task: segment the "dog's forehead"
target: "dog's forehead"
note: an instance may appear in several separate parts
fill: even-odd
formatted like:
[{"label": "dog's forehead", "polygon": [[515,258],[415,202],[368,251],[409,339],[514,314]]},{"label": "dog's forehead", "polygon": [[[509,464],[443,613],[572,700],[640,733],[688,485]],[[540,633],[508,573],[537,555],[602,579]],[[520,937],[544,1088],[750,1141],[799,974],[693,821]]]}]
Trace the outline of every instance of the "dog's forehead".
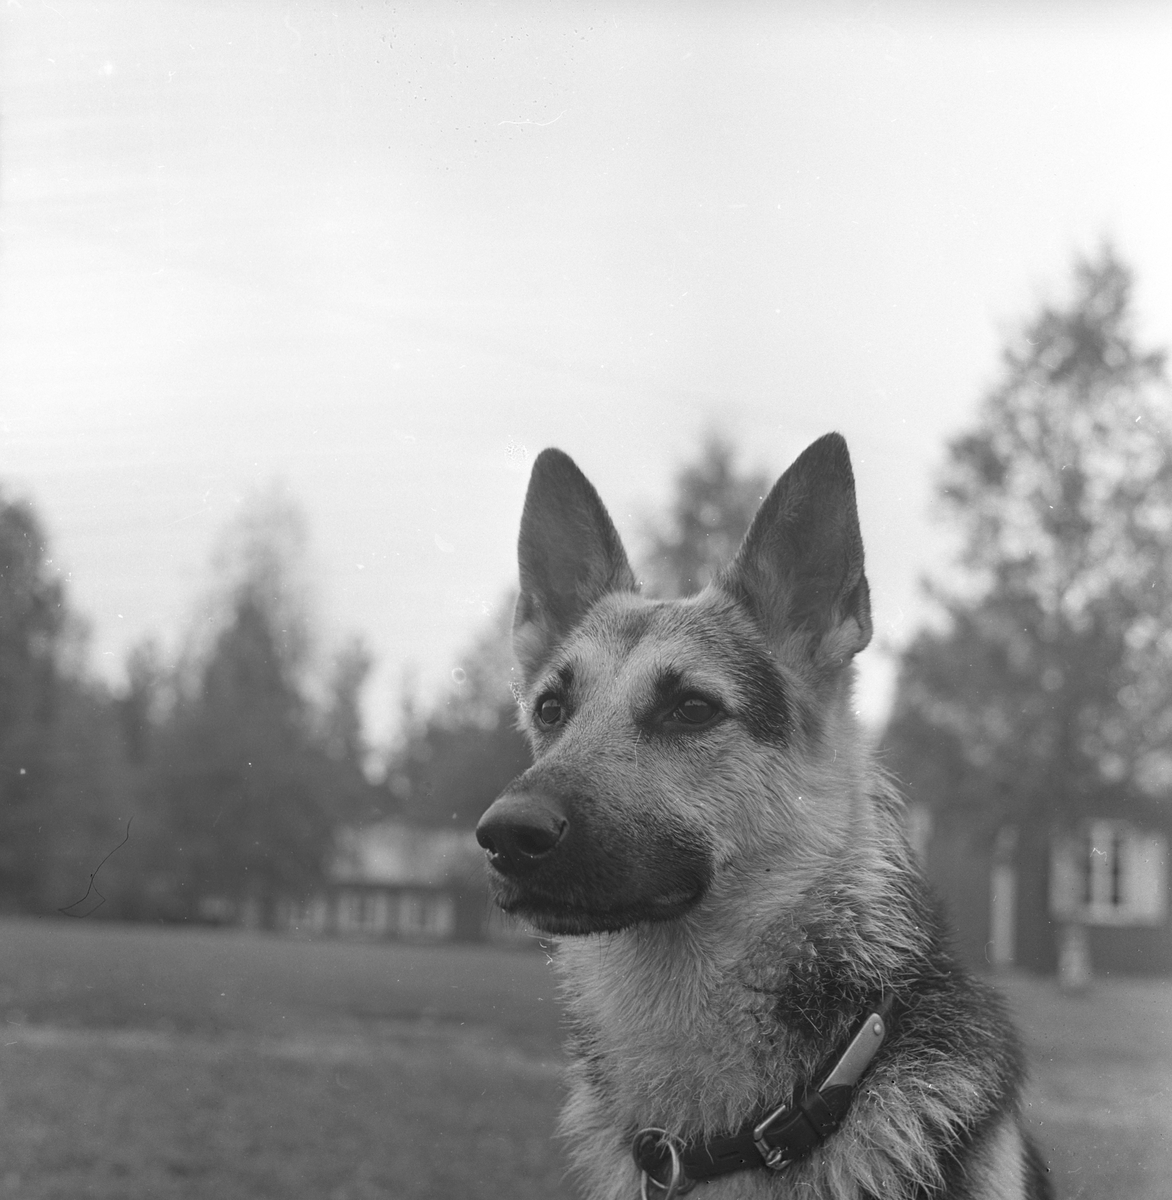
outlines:
[{"label": "dog's forehead", "polygon": [[566,643],[559,660],[582,682],[603,682],[621,675],[632,683],[651,682],[663,671],[690,674],[697,683],[704,677],[715,683],[724,675],[735,676],[725,643],[730,635],[726,619],[723,627],[701,600],[663,601],[648,600],[634,594],[618,593],[600,599]]}]

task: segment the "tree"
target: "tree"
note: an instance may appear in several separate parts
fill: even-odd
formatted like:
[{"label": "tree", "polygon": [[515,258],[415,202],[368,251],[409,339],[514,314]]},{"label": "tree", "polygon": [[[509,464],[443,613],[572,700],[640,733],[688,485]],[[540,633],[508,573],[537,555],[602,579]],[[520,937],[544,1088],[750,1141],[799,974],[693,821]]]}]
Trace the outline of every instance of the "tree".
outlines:
[{"label": "tree", "polygon": [[126,660],[127,685],[115,701],[128,758],[133,765],[140,766],[148,760],[154,733],[162,720],[165,697],[169,689],[169,672],[164,662],[161,649],[155,640],[149,638],[131,647]]},{"label": "tree", "polygon": [[[269,495],[248,506],[228,532],[217,560],[221,572],[220,613],[213,616],[214,639],[190,664],[169,718],[155,734],[147,791],[156,798],[153,822],[156,900],[177,915],[192,916],[206,897],[257,905],[268,915],[277,897],[305,895],[324,880],[333,854],[333,831],[348,815],[356,764],[333,757],[322,727],[331,725],[308,701],[303,681],[309,639],[304,599],[296,585],[304,539],[299,513]],[[352,656],[334,700],[351,711],[334,711],[338,755],[358,754],[361,744],[356,697],[370,662]]]},{"label": "tree", "polygon": [[308,529],[301,509],[278,483],[248,496],[221,536],[212,558],[215,584],[209,606],[212,619],[206,627],[214,636],[224,623],[235,619],[242,597],[262,616],[274,640],[273,647],[285,677],[292,686],[303,685],[311,656],[310,586],[308,576]]},{"label": "tree", "polygon": [[59,700],[58,655],[66,623],[62,583],[51,574],[43,531],[31,507],[0,497],[0,904],[21,908],[33,907],[41,891],[42,876],[51,840],[51,822],[46,819],[52,784],[54,728]]},{"label": "tree", "polygon": [[361,702],[363,689],[374,664],[373,656],[362,637],[354,636],[336,652],[328,681],[328,693],[321,717],[319,738],[329,766],[334,809],[345,823],[361,823],[386,817],[391,804],[391,798],[384,782],[373,782],[368,776],[368,769],[372,766],[370,749],[365,734]]},{"label": "tree", "polygon": [[1172,639],[1166,624],[1172,575],[1172,437],[1163,354],[1138,348],[1132,328],[1130,271],[1106,248],[1096,258],[1075,264],[1073,298],[1066,306],[1046,306],[1004,350],[1004,379],[985,397],[975,429],[952,442],[939,497],[962,533],[962,587],[934,590],[947,618],[943,630],[922,632],[904,654],[887,741],[894,765],[915,797],[929,800],[938,811],[986,830],[1011,822],[1042,835],[1073,830],[1090,812],[1123,814],[1151,806],[1172,782]]},{"label": "tree", "polygon": [[735,468],[732,445],[714,432],[704,440],[698,460],[683,467],[675,479],[675,494],[664,519],[650,529],[647,552],[643,557],[644,571],[651,590],[666,597],[681,597],[701,590],[734,554],[772,481],[760,473],[739,474]]},{"label": "tree", "polygon": [[44,867],[39,910],[60,913],[74,918],[127,916],[134,912],[138,873],[142,868],[141,818],[135,784],[136,765],[127,756],[119,704],[104,685],[79,676],[63,675],[59,683],[50,789],[42,808],[42,820],[53,832]]},{"label": "tree", "polygon": [[53,572],[44,533],[31,506],[0,499],[0,907],[27,912],[52,912],[61,908],[73,915],[87,914],[101,905],[118,875],[107,869],[95,890],[86,886],[101,857],[117,843],[132,814],[128,773],[115,707],[106,689],[85,679],[79,623],[68,614],[63,585]]},{"label": "tree", "polygon": [[511,682],[513,667],[511,636],[513,597],[508,597],[472,642],[452,676],[452,684],[442,699],[424,719],[416,716],[412,700],[404,705],[405,726],[400,746],[391,757],[388,774],[392,791],[399,797],[400,814],[416,824],[472,829],[485,809],[510,781],[530,766],[531,756],[527,743],[517,728],[517,704]]}]

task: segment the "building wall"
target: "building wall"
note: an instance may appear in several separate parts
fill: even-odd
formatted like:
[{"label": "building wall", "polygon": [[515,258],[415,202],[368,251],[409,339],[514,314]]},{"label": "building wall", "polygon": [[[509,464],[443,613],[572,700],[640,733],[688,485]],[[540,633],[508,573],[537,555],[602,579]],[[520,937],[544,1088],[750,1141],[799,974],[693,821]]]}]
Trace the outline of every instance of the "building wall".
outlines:
[{"label": "building wall", "polygon": [[[1051,976],[1057,971],[1062,920],[1053,914],[1051,892],[1051,843],[1049,835],[1025,833],[1014,842],[1010,856],[963,830],[936,828],[927,843],[924,858],[925,875],[943,901],[955,933],[955,944],[962,961],[972,968],[984,971],[998,965],[1008,965]],[[1097,975],[1172,975],[1172,922],[1166,917],[1150,924],[1092,925],[1089,930],[1092,969]],[[1014,901],[1012,963],[998,963],[994,945],[993,896],[1000,869],[1012,868]]]},{"label": "building wall", "polygon": [[277,926],[287,932],[316,936],[378,939],[383,938],[433,941],[478,940],[484,936],[484,894],[465,894],[456,889],[350,884],[345,884],[319,894],[304,902],[285,900],[278,907]]},{"label": "building wall", "polygon": [[1048,836],[1027,832],[1018,842],[1013,862],[1017,879],[1018,907],[1016,918],[1017,948],[1014,965],[1036,973],[1051,975],[1057,972],[1060,926],[1051,915],[1049,900],[1050,841]]},{"label": "building wall", "polygon": [[929,883],[943,905],[954,934],[954,945],[963,962],[975,969],[989,968],[990,917],[989,890],[991,859],[990,851],[972,845],[970,838],[958,832],[936,830],[928,840],[925,849],[924,871]]}]

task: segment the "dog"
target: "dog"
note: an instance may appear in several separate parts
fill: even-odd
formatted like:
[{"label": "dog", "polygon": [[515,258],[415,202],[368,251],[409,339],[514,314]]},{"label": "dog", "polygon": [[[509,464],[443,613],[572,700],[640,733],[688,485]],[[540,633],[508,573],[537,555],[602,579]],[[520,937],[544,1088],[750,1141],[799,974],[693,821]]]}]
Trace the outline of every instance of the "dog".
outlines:
[{"label": "dog", "polygon": [[862,737],[852,705],[853,657],[870,642],[872,626],[850,458],[842,436],[830,433],[805,449],[764,499],[737,554],[699,594],[678,601],[642,598],[617,532],[595,489],[566,454],[550,448],[536,458],[523,510],[513,640],[524,683],[518,702],[535,761],[486,811],[477,826],[497,904],[561,939],[556,954],[570,1026],[569,1096],[560,1128],[590,1200],[674,1199],[696,1185],[705,1200],[780,1197],[850,1200],[1042,1200],[1051,1194],[1042,1159],[1022,1127],[1023,1060],[1018,1038],[997,995],[959,966],[904,836],[902,802]]}]

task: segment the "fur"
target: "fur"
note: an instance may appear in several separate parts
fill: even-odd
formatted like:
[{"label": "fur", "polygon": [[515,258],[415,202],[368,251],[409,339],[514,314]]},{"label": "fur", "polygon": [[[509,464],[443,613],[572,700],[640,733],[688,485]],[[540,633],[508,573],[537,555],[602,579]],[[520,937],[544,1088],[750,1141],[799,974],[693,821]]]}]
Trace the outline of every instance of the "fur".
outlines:
[{"label": "fur", "polygon": [[536,461],[522,520],[515,646],[526,680],[520,708],[536,761],[486,812],[478,828],[499,904],[562,938],[556,958],[572,1028],[570,1092],[561,1128],[590,1200],[634,1200],[641,1182],[630,1148],[636,1131],[654,1125],[684,1139],[732,1131],[789,1095],[797,1080],[813,1081],[880,993],[894,991],[902,1007],[893,1030],[863,1079],[843,1124],[812,1155],[780,1172],[746,1169],[700,1186],[705,1199],[799,1196],[830,1200],[1039,1200],[1050,1192],[1020,1123],[1021,1054],[1014,1030],[995,994],[959,967],[903,835],[902,802],[862,739],[851,704],[852,658],[871,638],[871,617],[849,458],[842,438],[830,434],[805,451],[766,498],[736,558],[702,594],[675,602],[641,598],[618,536],[593,488],[565,454],[546,450]]}]

